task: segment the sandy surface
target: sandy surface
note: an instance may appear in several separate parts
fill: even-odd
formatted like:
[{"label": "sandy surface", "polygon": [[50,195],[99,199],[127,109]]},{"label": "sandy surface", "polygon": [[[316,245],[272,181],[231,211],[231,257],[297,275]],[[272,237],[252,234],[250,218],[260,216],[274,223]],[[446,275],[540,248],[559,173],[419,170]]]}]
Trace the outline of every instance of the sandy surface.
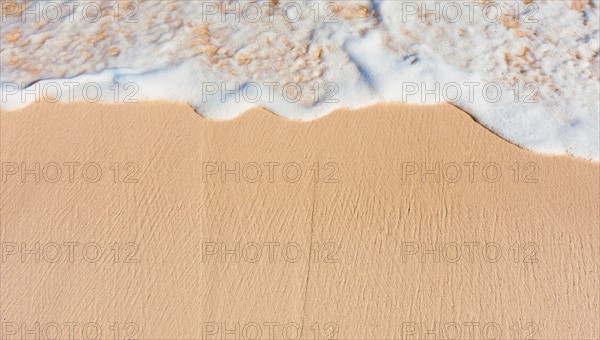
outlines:
[{"label": "sandy surface", "polygon": [[315,121],[302,123],[285,120],[258,108],[230,122],[207,121],[185,105],[150,102],[130,105],[46,104],[1,114],[1,187],[0,338],[18,339],[37,334],[40,338],[167,339],[273,338],[344,339],[387,338],[421,339],[434,338],[492,339],[497,338],[590,339],[600,337],[600,206],[600,165],[566,157],[546,157],[516,148],[483,128],[462,111],[447,105],[424,107],[381,105],[358,111],[340,111]]}]

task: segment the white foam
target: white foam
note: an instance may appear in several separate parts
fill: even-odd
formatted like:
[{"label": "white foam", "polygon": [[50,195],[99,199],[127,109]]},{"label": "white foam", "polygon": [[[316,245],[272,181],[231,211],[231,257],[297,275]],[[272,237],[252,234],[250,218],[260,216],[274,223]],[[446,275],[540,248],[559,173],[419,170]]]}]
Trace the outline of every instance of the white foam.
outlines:
[{"label": "white foam", "polygon": [[[600,64],[598,55],[600,36],[598,0],[576,11],[568,1],[536,1],[527,5],[520,1],[505,1],[484,5],[478,2],[365,1],[327,2],[321,1],[279,1],[276,6],[269,6],[267,1],[172,2],[168,1],[145,1],[138,4],[137,14],[123,2],[116,6],[110,2],[103,2],[103,16],[94,23],[82,14],[81,6],[68,1],[34,1],[28,15],[14,13],[14,8],[2,8],[1,83],[2,109],[14,110],[44,99],[43,95],[62,101],[132,102],[149,99],[175,100],[188,103],[204,116],[215,119],[230,119],[255,106],[261,106],[289,119],[310,120],[342,107],[358,108],[380,102],[431,104],[448,101],[467,111],[482,124],[508,140],[529,149],[549,154],[569,154],[596,161],[600,160]],[[42,15],[49,2],[70,9],[52,23]],[[496,19],[498,10],[504,15]]]}]

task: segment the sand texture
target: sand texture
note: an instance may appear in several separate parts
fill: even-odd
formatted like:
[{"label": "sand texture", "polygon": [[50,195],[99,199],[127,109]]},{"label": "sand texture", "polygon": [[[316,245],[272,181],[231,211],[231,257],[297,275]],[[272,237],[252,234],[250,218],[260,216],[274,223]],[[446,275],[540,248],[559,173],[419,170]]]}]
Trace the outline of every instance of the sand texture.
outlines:
[{"label": "sand texture", "polygon": [[289,121],[257,108],[229,121],[212,121],[201,117],[186,105],[162,102],[117,105],[83,104],[36,104],[21,110],[1,113],[1,186],[0,339],[20,339],[38,332],[39,338],[50,339],[60,332],[60,338],[145,339],[297,338],[310,339],[429,339],[438,338],[485,339],[597,339],[600,335],[600,164],[567,157],[549,157],[522,150],[489,132],[464,112],[449,105],[429,106],[380,105],[356,111],[341,110],[309,123]]}]

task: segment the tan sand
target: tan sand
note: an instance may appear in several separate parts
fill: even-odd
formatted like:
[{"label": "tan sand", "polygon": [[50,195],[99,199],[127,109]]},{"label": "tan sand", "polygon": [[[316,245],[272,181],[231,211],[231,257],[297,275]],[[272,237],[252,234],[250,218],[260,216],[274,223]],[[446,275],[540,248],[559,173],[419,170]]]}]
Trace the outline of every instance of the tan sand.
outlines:
[{"label": "tan sand", "polygon": [[485,338],[588,339],[600,337],[600,165],[567,157],[547,157],[517,148],[483,128],[462,111],[447,105],[426,107],[381,105],[358,111],[338,111],[314,122],[290,122],[258,108],[232,121],[220,122],[205,120],[187,106],[159,101],[133,105],[39,104],[20,111],[1,113],[1,188],[0,339],[42,338],[167,339],[275,338],[340,339],[394,338],[398,339]]}]

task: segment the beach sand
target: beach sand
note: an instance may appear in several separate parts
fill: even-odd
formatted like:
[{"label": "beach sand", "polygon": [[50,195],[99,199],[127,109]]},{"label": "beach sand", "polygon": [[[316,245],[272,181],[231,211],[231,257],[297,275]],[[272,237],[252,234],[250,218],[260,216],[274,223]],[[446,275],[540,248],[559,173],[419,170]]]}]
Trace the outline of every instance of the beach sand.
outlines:
[{"label": "beach sand", "polygon": [[204,119],[186,105],[164,102],[145,102],[136,104],[36,104],[21,110],[1,113],[1,229],[0,298],[1,338],[18,339],[37,331],[40,338],[82,338],[201,339],[242,338],[368,339],[495,338],[590,339],[600,337],[600,164],[573,158],[544,156],[518,148],[485,129],[464,112],[449,105],[427,106],[380,105],[355,111],[341,110],[311,122],[293,122],[257,108],[227,122]]}]

